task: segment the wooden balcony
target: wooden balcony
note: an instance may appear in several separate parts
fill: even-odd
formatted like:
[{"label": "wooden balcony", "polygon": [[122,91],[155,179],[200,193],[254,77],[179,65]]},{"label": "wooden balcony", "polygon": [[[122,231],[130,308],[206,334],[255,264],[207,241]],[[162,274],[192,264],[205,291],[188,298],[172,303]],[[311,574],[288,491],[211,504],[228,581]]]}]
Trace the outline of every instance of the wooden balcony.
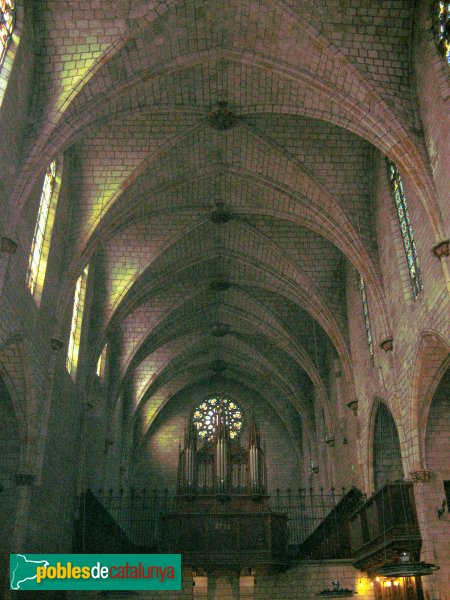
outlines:
[{"label": "wooden balcony", "polygon": [[354,564],[356,568],[372,572],[383,564],[396,561],[402,551],[408,551],[413,559],[418,560],[420,552],[421,538],[418,524],[412,483],[404,482],[388,483],[362,505],[350,518],[350,530],[352,554],[355,560]]},{"label": "wooden balcony", "polygon": [[267,571],[274,571],[285,568],[287,561],[287,531],[286,516],[272,512],[241,512],[197,513],[189,511],[166,514],[161,518],[162,532],[162,552],[182,553],[184,564],[206,568],[258,568]]},{"label": "wooden balcony", "polygon": [[351,488],[351,490],[339,501],[305,541],[298,548],[296,554],[297,558],[318,560],[327,559],[344,559],[352,557],[350,539],[350,535],[349,516],[355,512],[355,509],[362,505],[364,501],[364,496],[357,488]]}]

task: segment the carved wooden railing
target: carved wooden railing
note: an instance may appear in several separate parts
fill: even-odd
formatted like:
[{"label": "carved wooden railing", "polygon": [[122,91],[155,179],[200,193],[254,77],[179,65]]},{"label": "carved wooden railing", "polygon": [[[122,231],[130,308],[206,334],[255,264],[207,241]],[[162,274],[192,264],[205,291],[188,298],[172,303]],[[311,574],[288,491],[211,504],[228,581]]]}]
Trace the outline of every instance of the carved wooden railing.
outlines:
[{"label": "carved wooden railing", "polygon": [[387,484],[361,506],[350,518],[351,547],[353,556],[355,559],[354,566],[366,570],[373,570],[378,565],[397,559],[400,553],[406,551],[413,557],[418,558],[420,551],[421,539],[417,517],[412,482],[397,482]]},{"label": "carved wooden railing", "polygon": [[[97,490],[94,495],[128,537],[136,546],[157,546],[161,533],[160,520],[163,515],[174,512],[177,507],[176,497],[168,490],[150,490],[146,489],[114,490]],[[276,489],[272,495],[267,498],[270,510],[287,516],[288,546],[296,547],[306,540],[330,513],[346,494],[346,489],[315,490],[302,488],[297,490],[282,490]],[[242,493],[241,497],[252,501],[247,495]]]},{"label": "carved wooden railing", "polygon": [[262,568],[270,570],[283,568],[288,564],[286,516],[269,511],[235,512],[220,512],[210,511],[194,512],[190,510],[180,511],[171,514],[167,514],[160,519],[165,532],[161,539],[161,552],[182,553],[184,564],[195,566],[200,564],[204,568],[210,567],[245,568]]},{"label": "carved wooden railing", "polygon": [[318,560],[329,559],[344,559],[352,557],[350,537],[349,517],[364,503],[365,497],[357,488],[351,488],[348,493],[344,495],[336,505],[302,544],[298,548],[296,555],[299,558],[305,558]]},{"label": "carved wooden railing", "polygon": [[[265,496],[256,501],[252,496],[235,494],[230,500],[210,502],[212,497],[203,495],[182,507],[183,499],[168,491],[137,489],[88,492],[81,498],[76,525],[76,540],[78,548],[97,548],[106,540],[107,552],[121,552],[121,547],[155,551],[162,546],[165,530],[164,520],[166,515],[187,512],[207,512],[201,506],[203,501],[208,502],[208,511],[212,513],[233,513],[254,512],[265,513],[267,517],[258,517],[266,529],[276,535],[276,531],[283,531],[282,537],[286,536],[290,556],[297,558],[344,558],[349,556],[348,514],[354,509],[361,494],[355,490],[321,489],[317,490],[301,488],[296,490],[275,490],[271,497]],[[237,519],[244,524],[243,515],[238,518],[230,517],[230,523],[235,523]],[[286,525],[271,526],[278,520]],[[283,515],[283,520],[274,515]]]}]

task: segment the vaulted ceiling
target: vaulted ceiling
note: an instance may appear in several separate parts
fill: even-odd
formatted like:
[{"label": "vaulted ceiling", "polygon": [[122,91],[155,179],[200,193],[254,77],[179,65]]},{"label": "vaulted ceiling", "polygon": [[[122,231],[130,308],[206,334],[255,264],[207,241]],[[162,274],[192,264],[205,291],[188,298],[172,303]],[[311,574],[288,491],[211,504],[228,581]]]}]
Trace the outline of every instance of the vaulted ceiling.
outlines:
[{"label": "vaulted ceiling", "polygon": [[[71,1],[48,2],[35,14],[40,74],[30,127],[37,133],[15,192],[15,221],[39,175],[54,155],[64,151],[64,172],[70,172],[71,221],[67,239],[68,261],[59,313],[66,314],[73,296],[73,284],[87,261],[95,281],[88,367],[92,374],[105,341],[114,349],[113,402],[126,393],[126,404],[145,435],[162,406],[182,389],[200,380],[240,383],[253,387],[271,403],[287,424],[291,410],[298,412],[307,431],[314,427],[315,401],[330,421],[329,386],[331,364],[339,356],[349,391],[352,378],[346,298],[347,277],[356,269],[365,277],[381,319],[386,318],[374,227],[372,186],[375,158],[379,150],[412,173],[418,189],[429,176],[423,160],[424,152],[417,135],[408,69],[414,14],[409,0],[265,0],[104,1],[82,14]],[[421,190],[425,207],[433,201]]]}]

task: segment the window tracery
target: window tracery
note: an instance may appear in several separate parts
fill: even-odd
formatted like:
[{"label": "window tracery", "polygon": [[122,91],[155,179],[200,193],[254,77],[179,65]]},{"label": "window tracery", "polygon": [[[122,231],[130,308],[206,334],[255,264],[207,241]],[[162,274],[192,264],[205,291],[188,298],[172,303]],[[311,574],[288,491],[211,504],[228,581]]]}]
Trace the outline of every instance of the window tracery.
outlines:
[{"label": "window tracery", "polygon": [[2,66],[9,46],[11,41],[15,23],[15,11],[14,0],[0,0],[0,70]]},{"label": "window tracery", "polygon": [[103,382],[105,376],[106,358],[107,348],[107,344],[105,344],[102,351],[99,355],[96,367],[96,374],[99,378],[100,382]]},{"label": "window tracery", "polygon": [[78,279],[76,284],[74,298],[71,326],[68,349],[66,363],[66,367],[69,373],[74,378],[76,374],[79,353],[83,316],[89,266],[87,265]]},{"label": "window tracery", "polygon": [[433,27],[435,40],[439,53],[446,61],[449,66],[450,64],[450,1],[439,0],[434,4],[433,17]]},{"label": "window tracery", "polygon": [[388,175],[392,191],[401,233],[413,295],[415,300],[423,287],[422,280],[414,238],[412,227],[410,221],[403,184],[398,168],[393,162],[387,159]]},{"label": "window tracery", "polygon": [[[29,260],[29,264],[27,276],[27,284],[32,295],[38,300],[42,291],[45,275],[49,248],[53,226],[54,218],[50,218],[51,210],[53,207],[53,214],[56,207],[56,198],[53,197],[56,178],[56,162],[52,161],[49,166],[45,176],[41,194],[38,215],[36,222],[32,245]],[[47,252],[43,253],[46,247]]]},{"label": "window tracery", "polygon": [[227,428],[232,439],[236,437],[241,430],[243,423],[243,418],[242,411],[237,403],[226,398],[220,395],[217,395],[206,400],[201,403],[194,409],[193,416],[193,422],[201,439],[212,441],[217,428],[218,420],[220,420]]},{"label": "window tracery", "polygon": [[365,284],[363,277],[359,273],[359,281],[358,279],[359,290],[361,298],[363,310],[363,314],[365,325],[366,332],[369,351],[371,358],[374,356],[373,343],[369,313],[367,297],[366,293]]}]

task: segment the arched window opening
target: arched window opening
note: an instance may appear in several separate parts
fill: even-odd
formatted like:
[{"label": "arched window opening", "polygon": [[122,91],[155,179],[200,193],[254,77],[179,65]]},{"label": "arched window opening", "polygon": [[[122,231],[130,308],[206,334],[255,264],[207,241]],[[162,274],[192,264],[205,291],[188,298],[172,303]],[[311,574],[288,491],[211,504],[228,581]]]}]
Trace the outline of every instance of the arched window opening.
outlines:
[{"label": "arched window opening", "polygon": [[422,280],[414,238],[412,227],[410,221],[403,184],[398,168],[393,162],[387,159],[388,175],[393,196],[401,233],[413,295],[415,300],[423,287]]},{"label": "arched window opening", "polygon": [[443,59],[444,58],[448,65],[450,65],[450,1],[439,0],[434,4],[433,11],[433,28],[435,40],[439,53]]},{"label": "arched window opening", "polygon": [[404,478],[398,433],[394,420],[389,410],[385,404],[380,403],[378,407],[375,422],[373,446],[374,477],[375,489],[376,491],[382,488],[386,483],[391,482],[400,481]]},{"label": "arched window opening", "polygon": [[0,0],[0,70],[1,70],[9,45],[10,45],[15,25],[15,4],[14,0]]},{"label": "arched window opening", "polygon": [[243,422],[243,414],[241,409],[237,403],[228,399],[221,395],[217,395],[202,402],[194,409],[193,416],[193,422],[201,439],[211,441],[214,437],[219,419],[227,428],[232,439],[237,437],[242,428]]},{"label": "arched window opening", "polygon": [[78,363],[82,324],[88,275],[88,265],[87,265],[77,281],[75,290],[70,335],[66,363],[66,367],[70,375],[75,379]]},{"label": "arched window opening", "polygon": [[28,288],[38,304],[39,305],[41,299],[45,277],[52,234],[56,210],[57,194],[55,193],[56,171],[56,162],[52,161],[47,170],[45,176],[41,194],[38,214],[35,227],[29,260],[27,279]]},{"label": "arched window opening", "polygon": [[363,315],[365,326],[369,353],[372,360],[374,355],[373,345],[373,341],[369,313],[368,304],[364,280],[360,273],[358,276],[358,283],[359,289],[363,310]]},{"label": "arched window opening", "polygon": [[99,356],[97,363],[96,370],[96,374],[98,377],[101,384],[104,380],[105,376],[106,364],[107,344],[105,344],[102,351]]}]

